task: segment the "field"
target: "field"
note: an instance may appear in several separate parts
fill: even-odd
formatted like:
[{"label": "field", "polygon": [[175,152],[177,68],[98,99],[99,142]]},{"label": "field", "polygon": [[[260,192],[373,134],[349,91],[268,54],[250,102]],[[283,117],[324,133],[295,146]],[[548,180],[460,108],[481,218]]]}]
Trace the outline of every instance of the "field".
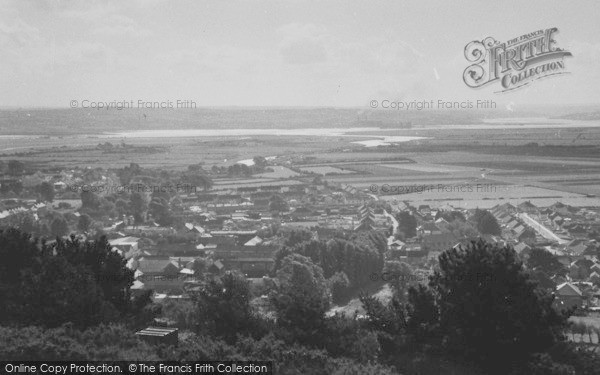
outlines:
[{"label": "field", "polygon": [[316,166],[314,167],[304,167],[300,168],[301,171],[309,173],[313,173],[321,175],[342,174],[350,174],[354,173],[353,171],[337,168],[330,166]]},{"label": "field", "polygon": [[[184,169],[189,165],[201,163],[209,170],[213,165],[226,166],[258,156],[275,156],[273,170],[246,180],[223,180],[214,182],[220,188],[266,184],[295,184],[313,174],[322,175],[329,183],[348,184],[366,191],[381,199],[413,202],[419,204],[443,205],[448,202],[463,207],[489,207],[502,202],[520,203],[523,199],[544,207],[558,201],[579,206],[600,206],[600,122],[593,121],[522,119],[511,121],[470,120],[461,124],[455,122],[435,124],[432,119],[422,119],[410,128],[396,128],[383,117],[378,126],[356,122],[347,110],[322,109],[308,110],[207,110],[196,113],[183,113],[167,118],[179,129],[194,129],[191,134],[163,131],[159,138],[146,131],[164,129],[156,115],[143,124],[130,113],[117,115],[97,114],[91,120],[78,112],[68,113],[47,111],[36,112],[33,120],[16,111],[0,115],[0,161],[20,160],[40,169],[48,168],[99,167],[112,168],[125,166],[132,162],[149,167]],[[421,137],[425,138],[377,147],[366,147],[352,142],[370,140],[395,139],[390,137]],[[82,126],[71,132],[56,131],[61,121],[70,124],[63,129],[73,129],[73,123],[80,121]],[[114,131],[128,131],[127,137],[115,136]],[[408,188],[417,186],[422,190],[405,194]],[[224,131],[213,132],[220,126]]]}]

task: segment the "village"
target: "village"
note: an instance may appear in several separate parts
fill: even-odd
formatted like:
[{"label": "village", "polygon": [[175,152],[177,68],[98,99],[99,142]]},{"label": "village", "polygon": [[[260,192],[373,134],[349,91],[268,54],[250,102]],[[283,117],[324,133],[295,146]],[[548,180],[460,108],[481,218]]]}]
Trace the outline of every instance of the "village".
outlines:
[{"label": "village", "polygon": [[[427,276],[435,270],[437,258],[443,251],[482,237],[487,242],[513,247],[540,285],[555,294],[557,307],[563,309],[575,307],[582,312],[600,311],[600,207],[573,207],[557,202],[548,207],[537,207],[529,201],[499,204],[488,210],[456,208],[450,202],[414,205],[401,199],[381,200],[368,189],[327,181],[327,175],[345,172],[332,167],[304,168],[300,166],[280,165],[259,156],[250,163],[205,170],[200,166],[191,166],[184,172],[146,170],[135,164],[120,170],[84,169],[43,171],[33,171],[16,161],[10,161],[0,182],[3,196],[0,222],[3,226],[16,225],[50,241],[54,237],[92,239],[105,234],[111,246],[127,260],[127,266],[135,272],[135,282],[131,287],[133,294],[153,290],[153,300],[186,299],[201,278],[234,270],[241,271],[250,281],[258,297],[266,295],[275,284],[271,278],[275,254],[282,245],[282,233],[297,231],[309,232],[315,240],[329,240],[343,234],[374,231],[387,238],[384,260],[408,263],[415,273]],[[535,249],[551,254],[558,267],[530,258]],[[278,178],[264,178],[272,173]]]}]

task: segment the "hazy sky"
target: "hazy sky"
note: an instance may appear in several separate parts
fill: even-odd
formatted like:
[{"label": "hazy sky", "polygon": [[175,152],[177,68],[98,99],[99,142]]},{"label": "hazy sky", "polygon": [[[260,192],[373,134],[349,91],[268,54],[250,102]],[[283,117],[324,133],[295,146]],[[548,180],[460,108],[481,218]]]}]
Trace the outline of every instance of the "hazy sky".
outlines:
[{"label": "hazy sky", "polygon": [[[234,1],[58,1],[0,0],[0,106],[48,106],[69,107],[69,100],[193,100],[201,106],[368,106],[370,99],[415,100],[438,100],[493,99],[500,102],[558,104],[600,103],[600,1],[311,1],[289,0],[265,1],[252,0]],[[536,30],[558,26],[557,45],[574,53],[565,63],[570,75],[546,79],[512,93],[494,94],[499,88],[498,84],[475,90],[465,86],[461,76],[468,64],[462,53],[467,42],[492,36],[502,42]]]}]

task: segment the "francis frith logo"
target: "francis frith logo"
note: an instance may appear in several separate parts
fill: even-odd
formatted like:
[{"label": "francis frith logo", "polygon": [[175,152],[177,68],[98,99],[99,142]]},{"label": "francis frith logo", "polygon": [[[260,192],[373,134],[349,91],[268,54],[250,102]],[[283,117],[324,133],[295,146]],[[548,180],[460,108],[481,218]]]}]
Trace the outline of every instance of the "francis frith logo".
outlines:
[{"label": "francis frith logo", "polygon": [[549,28],[544,30],[538,30],[515,38],[503,43],[496,40],[492,37],[488,37],[480,41],[473,41],[466,45],[464,53],[467,60],[473,64],[466,68],[463,74],[463,79],[466,85],[473,88],[477,88],[499,80],[502,89],[496,92],[504,92],[523,87],[541,78],[565,74],[565,57],[572,56],[570,52],[557,47],[554,37],[558,30],[557,28]]}]

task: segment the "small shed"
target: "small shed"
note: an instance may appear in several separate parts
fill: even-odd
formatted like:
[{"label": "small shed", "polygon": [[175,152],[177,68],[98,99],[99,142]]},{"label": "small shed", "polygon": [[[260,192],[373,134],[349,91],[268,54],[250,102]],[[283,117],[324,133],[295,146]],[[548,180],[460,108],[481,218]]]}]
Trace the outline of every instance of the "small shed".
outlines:
[{"label": "small shed", "polygon": [[143,340],[151,344],[159,344],[176,345],[178,342],[178,328],[154,327],[149,327],[139,331],[135,334]]}]

